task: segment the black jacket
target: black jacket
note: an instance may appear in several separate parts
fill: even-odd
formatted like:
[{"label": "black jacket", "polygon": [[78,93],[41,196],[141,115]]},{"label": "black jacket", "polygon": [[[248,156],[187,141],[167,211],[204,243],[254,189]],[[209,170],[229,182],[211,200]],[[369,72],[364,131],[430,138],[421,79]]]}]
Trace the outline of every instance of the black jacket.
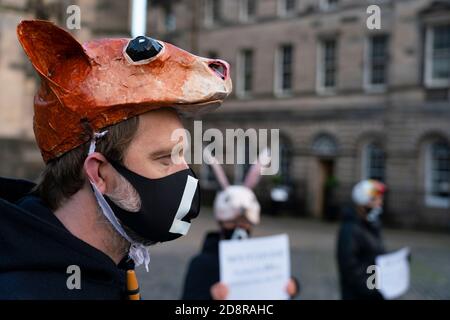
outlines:
[{"label": "black jacket", "polygon": [[[133,267],[132,263],[123,262],[118,266],[105,254],[72,235],[48,208],[44,204],[41,199],[28,193],[34,185],[30,182],[24,181],[0,178],[0,299],[119,299],[124,298],[126,279],[126,269]],[[67,272],[70,265],[75,265],[79,267],[81,272],[81,289],[68,289],[67,282],[73,272]]]},{"label": "black jacket", "polygon": [[186,276],[185,281],[182,298],[184,300],[213,300],[210,291],[211,286],[220,281],[219,262],[219,248],[220,234],[217,232],[212,232],[207,234],[200,254],[191,259]]},{"label": "black jacket", "polygon": [[375,257],[386,252],[385,251],[381,235],[381,225],[378,223],[370,223],[357,216],[356,212],[353,208],[349,208],[343,212],[343,221],[339,230],[337,246],[337,258],[340,280],[342,299],[382,299],[382,296],[377,289],[370,290],[367,285],[367,280],[374,273],[367,273],[367,268],[375,263]]}]

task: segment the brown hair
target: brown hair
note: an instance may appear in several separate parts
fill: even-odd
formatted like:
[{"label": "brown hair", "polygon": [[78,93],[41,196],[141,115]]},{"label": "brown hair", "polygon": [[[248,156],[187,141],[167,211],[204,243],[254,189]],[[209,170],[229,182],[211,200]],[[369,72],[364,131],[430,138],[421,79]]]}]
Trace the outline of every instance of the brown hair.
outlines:
[{"label": "brown hair", "polygon": [[[87,142],[55,159],[48,162],[41,176],[40,181],[32,191],[39,196],[51,210],[55,210],[59,208],[65,200],[70,197],[81,189],[85,182],[85,175],[83,171],[83,166],[87,155],[90,142]],[[122,162],[125,153],[137,130],[140,117],[136,116],[107,128],[108,132],[103,138],[99,139],[96,145],[96,151],[104,155],[107,159]]]}]

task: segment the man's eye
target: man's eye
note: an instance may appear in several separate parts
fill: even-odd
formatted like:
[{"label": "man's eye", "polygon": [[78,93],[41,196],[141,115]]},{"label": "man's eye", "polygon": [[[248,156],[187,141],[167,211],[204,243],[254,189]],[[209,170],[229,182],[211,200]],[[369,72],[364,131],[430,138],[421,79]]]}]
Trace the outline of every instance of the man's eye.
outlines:
[{"label": "man's eye", "polygon": [[165,155],[167,156],[163,156],[156,159],[158,161],[166,165],[168,165],[172,163],[172,160],[171,155]]}]

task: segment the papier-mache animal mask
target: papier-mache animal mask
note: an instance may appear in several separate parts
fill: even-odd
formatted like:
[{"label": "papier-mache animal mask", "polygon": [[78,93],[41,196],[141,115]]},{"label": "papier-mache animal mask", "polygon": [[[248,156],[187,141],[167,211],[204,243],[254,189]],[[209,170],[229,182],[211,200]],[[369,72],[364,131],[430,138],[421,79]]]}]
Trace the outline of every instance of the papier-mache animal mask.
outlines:
[{"label": "papier-mache animal mask", "polygon": [[233,220],[243,215],[249,220],[249,222],[255,225],[260,222],[260,206],[256,196],[252,190],[259,183],[261,176],[261,169],[270,162],[270,153],[268,149],[264,149],[260,154],[255,164],[251,166],[246,176],[242,185],[230,185],[223,168],[213,156],[206,151],[205,154],[207,161],[211,166],[218,182],[222,190],[218,192],[215,198],[213,211],[217,221],[228,221]]},{"label": "papier-mache animal mask", "polygon": [[174,107],[180,114],[192,114],[218,107],[232,90],[229,65],[225,61],[198,57],[165,42],[142,36],[132,39],[123,38],[94,40],[81,45],[72,35],[48,21],[30,20],[21,22],[17,28],[18,38],[25,52],[42,80],[34,101],[34,128],[35,136],[45,162],[60,156],[91,139],[93,132],[151,110],[166,107]]}]

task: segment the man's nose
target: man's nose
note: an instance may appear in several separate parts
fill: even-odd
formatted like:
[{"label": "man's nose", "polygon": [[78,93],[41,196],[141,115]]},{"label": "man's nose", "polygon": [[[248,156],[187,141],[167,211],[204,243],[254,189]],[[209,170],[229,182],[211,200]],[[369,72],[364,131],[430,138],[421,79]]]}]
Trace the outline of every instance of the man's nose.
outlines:
[{"label": "man's nose", "polygon": [[168,175],[169,175],[185,170],[189,168],[190,167],[186,164],[177,164],[172,166],[167,174]]},{"label": "man's nose", "polygon": [[183,161],[181,162],[173,165],[173,172],[176,172],[184,170],[189,169],[189,165],[185,162],[187,161]]},{"label": "man's nose", "polygon": [[180,171],[185,170],[189,168],[189,166],[186,161],[184,157],[184,155],[177,164],[173,164],[172,174],[173,173]]}]

